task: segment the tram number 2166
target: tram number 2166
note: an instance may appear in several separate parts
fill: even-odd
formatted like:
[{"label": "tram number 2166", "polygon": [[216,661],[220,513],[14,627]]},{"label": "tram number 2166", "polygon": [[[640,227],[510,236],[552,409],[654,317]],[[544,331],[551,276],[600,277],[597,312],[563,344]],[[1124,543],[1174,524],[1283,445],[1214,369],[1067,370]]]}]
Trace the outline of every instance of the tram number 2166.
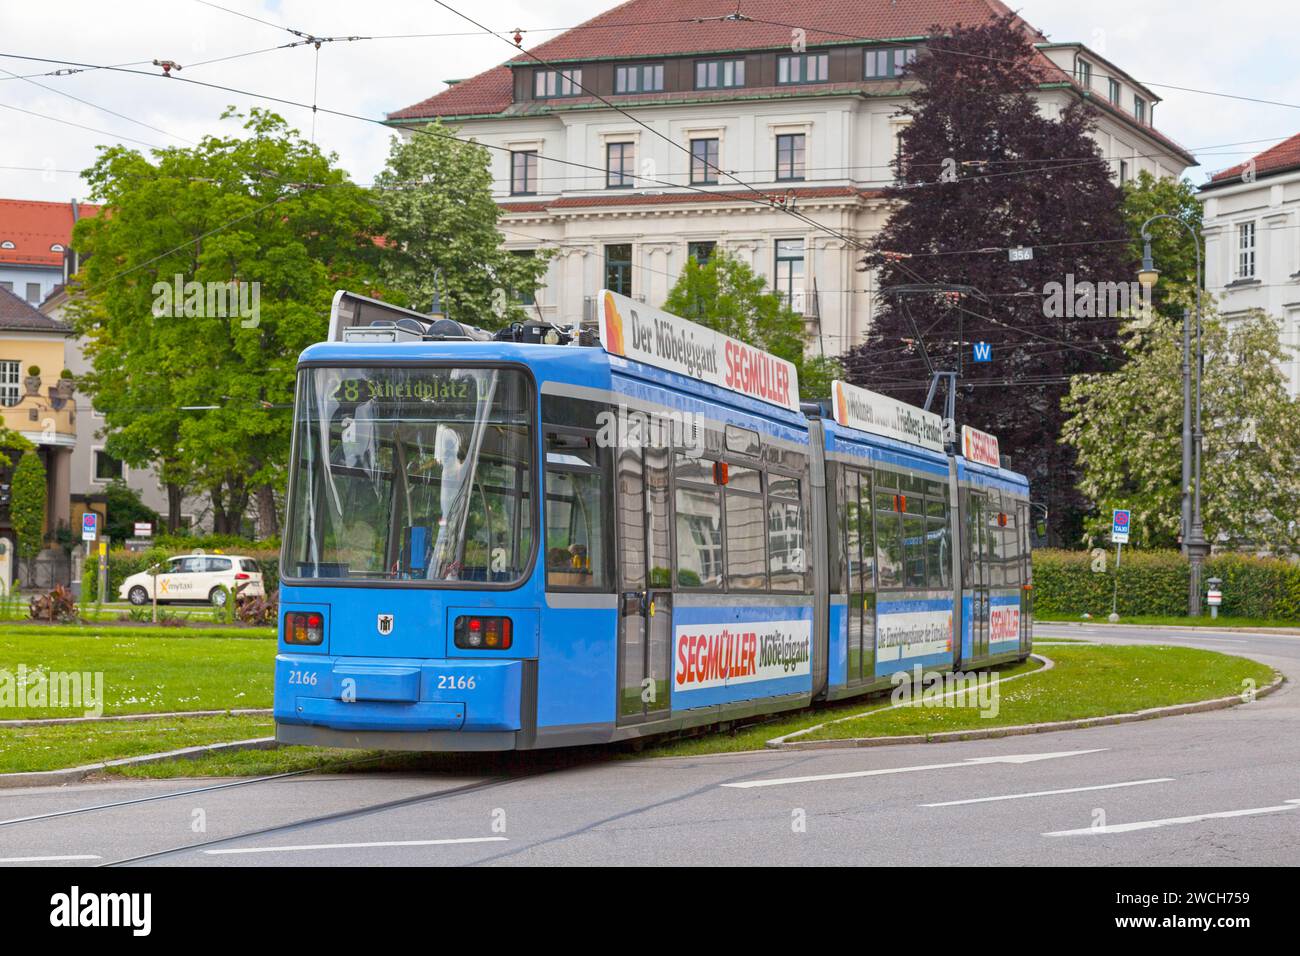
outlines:
[{"label": "tram number 2166", "polygon": [[437,676],[437,690],[457,690],[474,689],[476,685],[476,677],[462,674],[445,674]]}]

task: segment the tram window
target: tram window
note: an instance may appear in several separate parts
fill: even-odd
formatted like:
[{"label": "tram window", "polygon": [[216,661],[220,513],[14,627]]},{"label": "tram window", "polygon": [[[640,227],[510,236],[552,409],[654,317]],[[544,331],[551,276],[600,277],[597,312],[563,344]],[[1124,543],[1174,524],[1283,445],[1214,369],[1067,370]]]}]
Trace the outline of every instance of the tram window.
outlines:
[{"label": "tram window", "polygon": [[618,524],[620,589],[641,589],[645,587],[646,535],[645,523],[647,512],[641,453],[636,449],[625,449],[617,455],[616,483]]},{"label": "tram window", "polygon": [[789,477],[776,474],[768,474],[768,486],[769,494],[798,500],[800,496],[800,482],[798,478]]},{"label": "tram window", "polygon": [[666,588],[671,586],[671,544],[668,501],[669,489],[669,450],[661,447],[645,449],[645,484],[647,495],[649,531],[649,583],[651,587]]},{"label": "tram window", "polygon": [[900,513],[895,510],[896,495],[878,492],[875,496],[876,503],[875,516],[875,532],[878,582],[881,589],[896,588],[903,586],[903,539]]},{"label": "tram window", "polygon": [[802,507],[799,502],[770,497],[768,503],[768,523],[769,565],[772,590],[782,591],[798,591],[804,589],[806,566],[806,556]]},{"label": "tram window", "polygon": [[870,472],[861,472],[859,484],[858,503],[859,526],[861,535],[862,589],[869,591],[875,589],[875,573],[876,557],[875,553],[871,504]]},{"label": "tram window", "polygon": [[524,372],[512,369],[437,366],[413,368],[317,368],[300,374],[290,511],[285,550],[285,575],[311,578],[507,584],[518,582],[532,559],[531,468],[533,459],[532,388]]},{"label": "tram window", "polygon": [[713,468],[714,462],[709,459],[692,457],[679,453],[675,457],[675,476],[678,481],[688,481],[706,485],[714,485],[715,481]]},{"label": "tram window", "polygon": [[754,469],[737,466],[733,464],[728,466],[728,473],[726,486],[729,492],[736,491],[762,495],[761,477],[761,473]]},{"label": "tram window", "polygon": [[750,590],[767,590],[767,571],[762,496],[736,493],[729,487],[726,493],[726,563],[729,589]]},{"label": "tram window", "polygon": [[877,489],[897,489],[899,486],[899,477],[896,473],[880,469],[876,469],[874,473],[875,484]]},{"label": "tram window", "polygon": [[601,449],[590,435],[546,430],[545,557],[548,587],[610,590],[611,524],[609,518],[607,451]]},{"label": "tram window", "polygon": [[948,528],[945,518],[926,518],[927,586],[932,589],[948,589],[951,585],[951,557]]},{"label": "tram window", "polygon": [[717,489],[694,488],[679,485],[676,490],[675,509],[677,584],[682,587],[719,588],[722,582],[723,551],[721,525],[721,504]]},{"label": "tram window", "polygon": [[738,426],[728,424],[725,428],[725,445],[728,452],[734,454],[756,457],[760,454],[761,444],[758,432]]},{"label": "tram window", "polygon": [[905,586],[909,588],[923,588],[927,586],[925,537],[926,525],[924,517],[905,514],[903,520],[905,575]]}]

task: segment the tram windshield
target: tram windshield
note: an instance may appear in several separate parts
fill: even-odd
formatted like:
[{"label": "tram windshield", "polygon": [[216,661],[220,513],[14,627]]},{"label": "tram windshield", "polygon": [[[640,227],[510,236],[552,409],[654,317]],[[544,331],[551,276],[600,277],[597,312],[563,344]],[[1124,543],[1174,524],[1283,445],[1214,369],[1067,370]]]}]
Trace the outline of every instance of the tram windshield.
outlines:
[{"label": "tram windshield", "polygon": [[508,584],[519,581],[531,563],[533,547],[533,497],[530,493],[533,456],[531,383],[523,371],[507,367],[316,368],[300,372],[283,573],[295,578]]}]

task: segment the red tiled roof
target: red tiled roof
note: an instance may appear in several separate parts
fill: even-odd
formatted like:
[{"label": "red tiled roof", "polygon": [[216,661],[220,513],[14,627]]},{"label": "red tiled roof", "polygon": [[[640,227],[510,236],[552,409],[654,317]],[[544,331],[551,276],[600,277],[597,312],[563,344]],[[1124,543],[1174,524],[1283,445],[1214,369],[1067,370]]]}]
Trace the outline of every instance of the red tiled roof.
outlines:
[{"label": "red tiled roof", "polygon": [[[547,62],[785,48],[791,44],[791,23],[804,29],[809,45],[848,42],[855,38],[894,39],[927,36],[934,25],[949,29],[958,24],[979,24],[1010,11],[1000,0],[749,0],[741,8],[746,20],[725,20],[737,10],[735,0],[630,0],[529,50]],[[508,65],[502,65],[461,82],[421,102],[389,114],[391,120],[457,116],[502,112],[512,104],[512,81]],[[1036,43],[1046,38],[1022,19],[1021,23]],[[1043,55],[1039,60],[1054,75],[1065,75]],[[511,63],[530,63],[534,57],[521,53]]]},{"label": "red tiled roof", "polygon": [[[0,247],[6,242],[14,242],[14,249],[0,248],[0,263],[15,265],[47,266],[60,266],[63,261],[63,252],[51,251],[51,245],[58,244],[66,248],[70,244],[74,221],[71,203],[0,199]],[[78,205],[78,216],[84,217],[97,215],[100,207],[84,203]]]},{"label": "red tiled roof", "polygon": [[1253,162],[1256,176],[1262,176],[1300,167],[1300,133],[1260,153],[1246,163],[1241,163],[1213,175],[1207,186],[1238,178],[1247,169],[1248,163]]},{"label": "red tiled roof", "polygon": [[[638,193],[634,192],[592,196],[568,196],[550,200],[535,200],[501,203],[500,207],[504,213],[548,212],[552,210],[640,205],[660,205],[723,202],[753,204],[762,197],[774,201],[786,195],[786,191],[770,192],[747,190],[728,190],[724,191],[700,191],[665,193]],[[883,194],[878,190],[865,190],[852,186],[805,187],[792,190],[796,199],[842,198],[853,197],[865,199],[876,198]]]},{"label": "red tiled roof", "polygon": [[67,333],[72,329],[67,323],[48,317],[26,301],[4,288],[0,287],[0,330],[43,331]]}]

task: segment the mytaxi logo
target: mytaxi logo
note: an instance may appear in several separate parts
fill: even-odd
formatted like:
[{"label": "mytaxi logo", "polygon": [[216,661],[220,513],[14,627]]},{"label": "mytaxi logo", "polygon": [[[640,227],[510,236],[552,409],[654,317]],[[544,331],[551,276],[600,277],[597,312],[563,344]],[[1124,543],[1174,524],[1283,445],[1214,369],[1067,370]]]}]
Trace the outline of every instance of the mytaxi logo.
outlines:
[{"label": "mytaxi logo", "polygon": [[625,355],[623,320],[617,309],[613,300],[613,294],[607,291],[604,298],[605,345],[608,352],[620,355]]}]

